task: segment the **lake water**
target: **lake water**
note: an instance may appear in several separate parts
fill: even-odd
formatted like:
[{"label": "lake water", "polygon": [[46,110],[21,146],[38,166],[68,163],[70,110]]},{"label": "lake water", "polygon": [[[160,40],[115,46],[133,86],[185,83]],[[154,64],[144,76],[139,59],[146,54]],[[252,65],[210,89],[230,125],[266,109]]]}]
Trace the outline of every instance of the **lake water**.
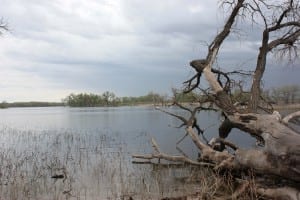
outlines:
[{"label": "lake water", "polygon": [[[140,107],[87,108],[52,107],[42,108],[12,108],[0,110],[0,197],[4,199],[125,199],[130,196],[136,199],[158,199],[163,197],[181,195],[194,189],[197,185],[187,181],[183,185],[182,180],[187,180],[196,169],[192,167],[172,168],[160,168],[150,165],[133,165],[131,155],[137,153],[152,153],[150,139],[154,137],[164,153],[178,154],[175,143],[184,135],[184,129],[175,128],[181,124],[177,119],[159,111],[150,106]],[[205,130],[205,136],[209,139],[217,136],[218,125],[220,121],[220,114],[213,112],[201,112],[198,117],[199,126]],[[235,129],[228,138],[246,148],[253,145],[255,141],[251,138],[243,135]],[[187,137],[179,146],[189,157],[196,158],[198,152],[191,140]],[[167,108],[168,110],[177,114],[186,115],[184,111],[174,108]],[[50,178],[56,175],[64,175],[61,179]]]}]

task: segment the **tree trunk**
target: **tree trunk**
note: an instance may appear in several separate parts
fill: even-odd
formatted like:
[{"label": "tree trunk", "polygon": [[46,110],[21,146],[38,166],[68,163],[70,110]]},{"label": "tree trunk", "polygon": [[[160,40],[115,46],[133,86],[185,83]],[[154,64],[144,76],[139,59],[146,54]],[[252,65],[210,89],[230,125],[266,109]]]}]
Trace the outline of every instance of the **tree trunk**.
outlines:
[{"label": "tree trunk", "polygon": [[261,82],[265,69],[267,55],[268,51],[268,47],[269,33],[265,30],[263,34],[262,46],[261,46],[259,50],[259,54],[257,60],[256,68],[253,77],[253,81],[251,89],[251,94],[249,106],[249,110],[253,112],[257,112],[257,108],[258,106],[261,93]]},{"label": "tree trunk", "polygon": [[240,150],[236,150],[236,160],[241,167],[249,167],[260,173],[277,175],[293,181],[300,181],[300,135],[282,123],[277,115],[259,114],[238,114],[229,117],[231,121],[237,127],[259,138],[264,142],[264,146],[262,149]]}]

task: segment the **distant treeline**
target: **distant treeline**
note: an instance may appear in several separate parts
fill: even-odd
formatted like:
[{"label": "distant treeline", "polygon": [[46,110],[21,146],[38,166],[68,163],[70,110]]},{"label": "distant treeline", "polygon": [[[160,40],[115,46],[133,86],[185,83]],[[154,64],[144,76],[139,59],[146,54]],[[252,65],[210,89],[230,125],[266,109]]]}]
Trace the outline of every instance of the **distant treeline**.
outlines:
[{"label": "distant treeline", "polygon": [[[262,99],[266,102],[277,105],[281,105],[296,104],[300,103],[300,86],[298,85],[284,85],[286,86],[275,87],[277,88],[266,89],[262,91]],[[236,90],[232,95],[232,97],[234,101],[245,102],[249,101],[250,97],[250,93],[246,92],[241,92],[240,90]]]},{"label": "distant treeline", "polygon": [[156,93],[152,92],[151,92],[144,96],[136,97],[118,97],[112,92],[107,91],[102,94],[83,93],[77,94],[73,94],[73,93],[68,96],[63,100],[64,104],[73,107],[97,107],[112,106],[133,105],[143,104],[150,103],[158,104],[165,103],[166,99],[167,99],[166,96],[160,95]]},{"label": "distant treeline", "polygon": [[[112,92],[107,91],[101,94],[85,93],[74,94],[73,93],[69,95],[60,102],[34,102],[36,101],[28,102],[16,102],[12,103],[4,102],[0,103],[0,108],[21,107],[44,107],[59,106],[82,107],[95,107],[118,106],[125,106],[130,105],[130,106],[147,104],[158,105],[165,105],[171,103],[171,98],[166,94],[159,94],[154,92],[150,92],[146,95],[135,97],[118,97]],[[179,93],[176,96],[176,100],[182,102],[191,102],[195,100],[195,94],[191,93],[187,94]]]},{"label": "distant treeline", "polygon": [[263,95],[264,98],[274,103],[275,104],[283,105],[284,104],[293,104],[300,103],[300,86],[298,85],[287,85],[279,87],[268,89],[269,90],[264,90]]},{"label": "distant treeline", "polygon": [[[165,94],[159,94],[154,92],[150,92],[146,95],[137,97],[118,97],[112,92],[107,91],[102,94],[83,93],[77,94],[73,94],[73,93],[68,96],[63,100],[64,104],[73,107],[91,107],[114,106],[139,105],[143,104],[164,105],[165,105],[171,102],[171,100],[169,96]],[[194,99],[194,94],[179,94],[177,97],[179,101],[184,102],[192,102],[195,98]]]},{"label": "distant treeline", "polygon": [[0,103],[0,108],[4,108],[17,107],[45,107],[58,106],[62,106],[65,104],[62,102],[15,102],[11,103],[4,102]]},{"label": "distant treeline", "polygon": [[[202,97],[192,92],[187,94],[185,94],[174,89],[172,89],[173,94],[171,97],[166,94],[160,94],[153,92],[149,92],[147,95],[135,97],[118,97],[112,92],[107,91],[101,94],[85,93],[75,94],[73,93],[69,95],[60,102],[18,102],[10,103],[4,102],[0,103],[0,108],[19,107],[44,107],[59,106],[82,107],[94,107],[117,106],[125,106],[130,105],[130,106],[147,104],[158,105],[164,105],[171,104],[175,97],[177,102],[193,102]],[[265,90],[264,90],[262,95],[264,99],[273,104],[277,104],[282,105],[300,103],[300,86],[296,85],[289,85]],[[244,93],[240,91],[236,90],[232,95],[233,100],[241,102],[246,101],[250,98],[249,93]]]}]

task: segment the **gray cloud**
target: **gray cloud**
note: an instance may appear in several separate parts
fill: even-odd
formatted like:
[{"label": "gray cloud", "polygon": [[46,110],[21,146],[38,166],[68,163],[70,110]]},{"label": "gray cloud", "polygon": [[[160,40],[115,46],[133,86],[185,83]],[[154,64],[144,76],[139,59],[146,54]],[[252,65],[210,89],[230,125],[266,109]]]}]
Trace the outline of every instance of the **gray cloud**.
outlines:
[{"label": "gray cloud", "polygon": [[[0,57],[1,61],[0,72],[3,76],[0,83],[1,100],[59,100],[71,92],[97,92],[101,93],[106,90],[114,91],[119,95],[142,95],[152,90],[164,93],[169,91],[171,87],[179,87],[181,83],[191,75],[191,69],[186,67],[190,60],[203,57],[206,53],[207,47],[203,41],[210,42],[222,25],[226,13],[218,12],[217,1],[179,0],[151,1],[129,0],[88,0],[54,0],[50,1],[30,0],[1,0],[0,15],[7,20],[12,31],[1,38]],[[253,27],[228,38],[220,53],[218,65],[233,68],[246,61],[246,66],[251,66],[256,55],[260,36],[257,32],[257,27]],[[248,27],[245,22],[242,28]]]}]

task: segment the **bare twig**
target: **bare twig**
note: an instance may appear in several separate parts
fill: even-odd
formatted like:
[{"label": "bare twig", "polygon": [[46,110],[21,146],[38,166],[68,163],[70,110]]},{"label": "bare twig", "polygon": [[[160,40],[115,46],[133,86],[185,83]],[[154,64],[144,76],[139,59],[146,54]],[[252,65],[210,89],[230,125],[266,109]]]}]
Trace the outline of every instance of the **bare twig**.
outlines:
[{"label": "bare twig", "polygon": [[228,141],[223,138],[217,138],[216,141],[219,142],[219,141],[226,145],[227,146],[233,149],[234,150],[235,150],[239,149],[239,147],[233,143]]},{"label": "bare twig", "polygon": [[8,24],[4,22],[3,18],[1,18],[0,21],[0,35],[3,33],[2,30],[5,31],[9,31]]},{"label": "bare twig", "polygon": [[[201,73],[198,73],[195,75],[190,79],[184,82],[184,84],[187,84],[187,86],[185,90],[184,89],[184,93],[188,93],[192,91],[199,86],[200,83]],[[192,83],[194,80],[195,78],[196,80],[196,84],[195,82],[192,86]]]}]

